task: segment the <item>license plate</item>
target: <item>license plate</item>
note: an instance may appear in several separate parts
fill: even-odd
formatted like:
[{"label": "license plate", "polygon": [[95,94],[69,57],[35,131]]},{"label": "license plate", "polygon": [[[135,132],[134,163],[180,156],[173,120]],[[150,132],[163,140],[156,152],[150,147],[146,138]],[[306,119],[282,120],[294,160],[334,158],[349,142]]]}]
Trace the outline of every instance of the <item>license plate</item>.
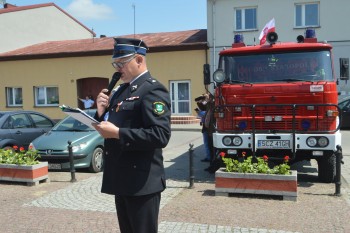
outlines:
[{"label": "license plate", "polygon": [[61,168],[61,164],[59,164],[49,163],[48,165],[48,169],[56,170],[60,170]]},{"label": "license plate", "polygon": [[276,149],[290,149],[290,141],[288,140],[258,140],[258,148]]}]

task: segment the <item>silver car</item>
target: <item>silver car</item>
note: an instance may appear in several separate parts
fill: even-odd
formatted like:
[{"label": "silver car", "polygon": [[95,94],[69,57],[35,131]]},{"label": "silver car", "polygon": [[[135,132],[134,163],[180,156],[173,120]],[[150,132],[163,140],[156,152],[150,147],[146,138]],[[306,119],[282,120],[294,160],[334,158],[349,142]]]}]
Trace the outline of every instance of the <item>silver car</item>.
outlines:
[{"label": "silver car", "polygon": [[47,132],[54,126],[55,122],[51,119],[45,115],[41,113],[33,111],[25,111],[22,110],[18,111],[0,111],[0,148],[12,148],[13,146],[24,147],[26,150],[28,147],[30,142],[41,135]]}]

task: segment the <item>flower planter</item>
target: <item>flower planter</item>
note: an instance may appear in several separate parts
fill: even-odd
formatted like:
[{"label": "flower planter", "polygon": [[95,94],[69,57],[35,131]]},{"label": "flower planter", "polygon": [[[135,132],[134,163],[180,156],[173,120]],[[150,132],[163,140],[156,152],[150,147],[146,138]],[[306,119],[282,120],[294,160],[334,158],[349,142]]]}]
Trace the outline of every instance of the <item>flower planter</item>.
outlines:
[{"label": "flower planter", "polygon": [[48,163],[46,162],[40,162],[39,164],[33,165],[24,165],[4,164],[0,164],[0,181],[24,182],[28,185],[35,185],[39,184],[39,181],[49,182],[48,173]]},{"label": "flower planter", "polygon": [[290,175],[263,174],[247,173],[240,173],[226,172],[225,168],[221,168],[215,172],[215,195],[221,195],[228,196],[229,193],[252,194],[257,194],[274,195],[283,196],[283,200],[288,200],[297,201],[297,171],[292,170]]}]

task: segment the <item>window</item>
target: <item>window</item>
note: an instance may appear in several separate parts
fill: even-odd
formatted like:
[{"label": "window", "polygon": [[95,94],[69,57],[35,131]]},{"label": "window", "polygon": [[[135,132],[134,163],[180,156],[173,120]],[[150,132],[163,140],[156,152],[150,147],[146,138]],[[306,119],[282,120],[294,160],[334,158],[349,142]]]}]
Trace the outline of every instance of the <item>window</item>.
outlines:
[{"label": "window", "polygon": [[178,115],[186,115],[190,113],[190,82],[188,81],[171,81],[170,84],[170,93],[171,99],[172,113]]},{"label": "window", "polygon": [[22,106],[23,104],[22,92],[22,88],[14,87],[6,87],[6,94],[7,102],[7,106]]},{"label": "window", "polygon": [[257,11],[257,8],[243,8],[245,9],[240,8],[235,10],[236,28],[237,31],[242,30],[253,30],[257,29],[257,19],[256,15]]},{"label": "window", "polygon": [[9,119],[9,125],[13,124],[12,125],[14,129],[23,128],[31,128],[32,126],[29,120],[28,119],[25,114],[18,114],[11,116]]},{"label": "window", "polygon": [[59,103],[58,87],[34,87],[35,97],[35,106],[57,106]]},{"label": "window", "polygon": [[296,4],[295,7],[295,26],[298,27],[302,27],[319,26],[319,4],[317,3],[306,3],[304,4]]},{"label": "window", "polygon": [[52,122],[48,119],[40,115],[32,113],[30,113],[30,115],[34,123],[37,128],[49,128],[53,127],[53,126]]}]

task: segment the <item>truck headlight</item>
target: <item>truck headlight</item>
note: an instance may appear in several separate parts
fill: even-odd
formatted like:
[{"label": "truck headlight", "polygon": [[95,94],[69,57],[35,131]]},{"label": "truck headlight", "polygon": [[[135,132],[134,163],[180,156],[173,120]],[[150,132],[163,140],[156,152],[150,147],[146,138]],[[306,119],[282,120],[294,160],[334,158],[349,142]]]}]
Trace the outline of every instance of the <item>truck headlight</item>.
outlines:
[{"label": "truck headlight", "polygon": [[237,136],[238,137],[234,137],[232,141],[234,146],[240,146],[242,143],[242,138]]},{"label": "truck headlight", "polygon": [[227,146],[231,145],[232,141],[232,139],[230,137],[226,136],[222,139],[223,144],[226,146]]},{"label": "truck headlight", "polygon": [[222,69],[219,69],[215,71],[213,75],[213,79],[216,83],[220,83],[224,82],[225,78],[225,74]]},{"label": "truck headlight", "polygon": [[308,146],[312,147],[316,146],[317,142],[316,138],[314,137],[310,137],[306,139],[308,140],[306,142]]},{"label": "truck headlight", "polygon": [[222,140],[223,144],[226,146],[240,146],[242,143],[242,138],[238,136],[225,136]]},{"label": "truck headlight", "polygon": [[327,138],[325,137],[321,137],[318,139],[318,143],[320,147],[324,147],[328,146],[328,142],[329,143]]}]

